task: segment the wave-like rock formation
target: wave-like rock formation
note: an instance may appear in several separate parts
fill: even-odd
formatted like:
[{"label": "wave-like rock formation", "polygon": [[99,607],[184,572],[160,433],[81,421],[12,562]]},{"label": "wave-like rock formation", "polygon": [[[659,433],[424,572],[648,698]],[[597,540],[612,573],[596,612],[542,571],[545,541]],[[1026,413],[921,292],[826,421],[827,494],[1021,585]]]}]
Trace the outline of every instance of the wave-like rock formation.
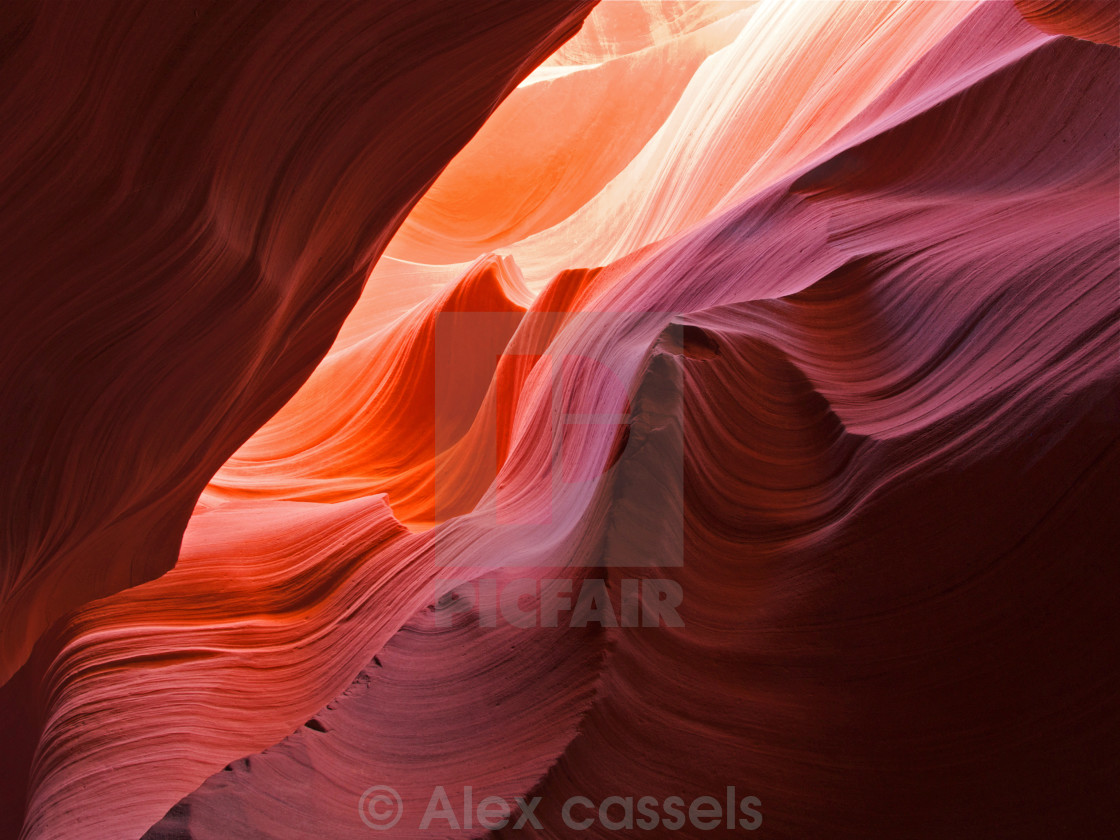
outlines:
[{"label": "wave-like rock formation", "polygon": [[[543,838],[747,834],[785,838],[1100,837],[1120,825],[1112,791],[1120,773],[1114,547],[1120,538],[1119,62],[1114,4],[1012,2],[609,2],[574,3],[216,5],[200,12],[146,5],[15,9],[5,36],[6,151],[4,250],[16,280],[4,284],[6,461],[2,712],[12,740],[0,759],[5,837],[175,840],[523,836]],[[492,797],[514,808],[489,826],[474,807]],[[421,823],[438,785],[447,803],[434,826]],[[709,818],[732,797],[754,807]],[[675,796],[685,805],[680,826],[664,806]]]},{"label": "wave-like rock formation", "polygon": [[0,199],[5,213],[0,252],[6,275],[0,306],[4,352],[0,423],[7,439],[0,483],[0,514],[4,527],[0,678],[10,675],[48,624],[84,602],[153,578],[172,566],[193,503],[212,474],[247,437],[281,407],[318,364],[360,292],[368,268],[425,188],[511,89],[578,27],[591,2],[487,3],[88,3],[53,6],[17,2],[4,10]]}]

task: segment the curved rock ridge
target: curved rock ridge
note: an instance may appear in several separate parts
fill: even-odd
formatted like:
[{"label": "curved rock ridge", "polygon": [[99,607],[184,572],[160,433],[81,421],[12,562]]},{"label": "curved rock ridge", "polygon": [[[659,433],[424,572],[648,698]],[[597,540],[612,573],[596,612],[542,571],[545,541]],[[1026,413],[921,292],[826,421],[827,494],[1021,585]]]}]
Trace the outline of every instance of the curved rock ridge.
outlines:
[{"label": "curved rock ridge", "polygon": [[[733,41],[740,32],[746,11],[731,15],[737,3],[682,3],[695,13],[709,6],[725,16],[700,28],[574,72],[518,88],[441,175],[408,218],[392,242],[388,254],[399,259],[443,263],[470,260],[482,252],[503,248],[562,222],[603,189],[647,145],[679,103],[689,81],[704,61]],[[614,10],[640,6],[632,0],[603,4],[609,26]],[[577,258],[565,266],[585,264]],[[545,64],[537,72],[554,69]]]},{"label": "curved rock ridge", "polygon": [[[1087,3],[690,3],[606,0],[560,50],[585,8],[538,3],[474,22],[502,56],[460,47],[454,83],[512,94],[415,206],[363,287],[337,311],[301,390],[266,413],[202,491],[185,472],[178,491],[196,501],[175,567],[158,578],[68,610],[0,694],[14,738],[0,765],[9,817],[0,834],[23,840],[183,840],[509,836],[547,838],[744,834],[737,819],[700,826],[712,807],[752,795],[766,835],[781,838],[1095,837],[1114,826],[1119,636],[1114,606],[1120,477],[1120,204],[1120,51],[1108,43],[1109,16]],[[304,307],[267,337],[293,353],[320,310]],[[486,827],[473,808],[491,796],[513,807],[507,826]],[[657,824],[628,824],[625,812],[652,799]],[[377,135],[422,152],[407,123]],[[434,826],[421,824],[439,786],[448,806]],[[264,162],[245,171],[244,196],[253,196]],[[307,39],[347,18],[342,4]],[[420,120],[455,120],[449,103]],[[665,803],[682,802],[682,824],[673,825]],[[399,820],[370,827],[399,802]]]},{"label": "curved rock ridge", "polygon": [[[171,810],[145,837],[363,837],[371,830],[358,820],[357,804],[373,780],[391,780],[407,811],[424,813],[436,778],[448,793],[448,806],[462,815],[466,787],[475,803],[495,795],[511,803],[528,793],[565,749],[593,698],[605,643],[600,628],[483,628],[464,611],[442,622],[434,604],[410,620],[382,649],[345,692],[274,749],[234,762],[208,780],[194,797]],[[517,728],[496,739],[491,728],[478,723],[495,719],[517,720]],[[266,812],[256,803],[279,788],[285,792]],[[462,825],[440,836],[474,837],[478,831]],[[428,837],[430,830],[402,831],[397,836]],[[479,674],[503,674],[501,681],[479,679]],[[297,789],[282,780],[304,779]]]},{"label": "curved rock ridge", "polygon": [[[654,84],[642,62],[658,57],[632,53],[571,76],[517,90],[463,154],[472,164],[471,185],[489,183],[490,188],[467,195],[461,176],[436,185],[410,218],[387,253],[412,261],[457,262],[474,256],[467,248],[508,250],[520,263],[531,288],[538,288],[563,268],[606,264],[644,246],[688,229],[710,214],[777,180],[856,116],[917,59],[938,44],[973,11],[975,3],[772,2],[737,11],[685,37],[651,49],[679,56],[686,83],[667,114],[665,96],[678,87]],[[538,183],[565,187],[546,196],[549,206],[535,205],[535,189],[502,190],[519,182],[518,168],[507,169],[505,147],[536,129],[547,139],[540,167],[549,167],[551,155],[568,154],[568,145],[554,151],[550,141],[557,133],[542,106],[562,104],[578,90],[587,101],[637,73],[642,77],[617,104],[573,117],[580,133],[575,146],[608,133],[642,138],[642,144],[604,185],[600,178],[614,151],[596,154],[595,161],[569,170],[552,167]],[[517,231],[523,238],[515,242],[497,235],[502,218],[542,219],[566,207],[570,197],[594,188],[594,195],[545,229]],[[646,140],[649,116],[634,118],[628,110],[639,107],[659,116],[656,129]],[[698,67],[682,53],[686,48],[704,56]],[[466,201],[473,201],[469,215],[453,212]],[[635,142],[629,139],[610,143],[613,150]],[[525,112],[539,102],[542,108],[530,115]]]},{"label": "curved rock ridge", "polygon": [[[499,360],[529,301],[512,259],[482,257],[459,281],[390,326],[327,356],[297,395],[218,471],[203,497],[204,504],[242,498],[335,502],[388,491],[396,517],[406,522],[434,522],[434,462],[466,433],[484,398]],[[437,405],[435,400],[437,376],[448,383]],[[438,409],[443,421],[437,429],[431,418]],[[463,313],[487,313],[483,318],[464,317]]]},{"label": "curved rock ridge", "polygon": [[1099,43],[1120,46],[1120,9],[1116,4],[1102,0],[1016,0],[1016,5],[1025,19],[1046,33],[1057,35],[1068,35]]},{"label": "curved rock ridge", "polygon": [[3,366],[0,422],[5,435],[0,502],[4,538],[0,587],[0,680],[8,679],[49,624],[79,604],[153,578],[171,567],[193,503],[212,474],[251,433],[284,404],[320,361],[360,292],[369,267],[424,189],[508,92],[576,28],[593,3],[571,0],[526,6],[515,0],[486,0],[480,3],[196,3],[100,2],[55,6],[16,2],[4,14],[0,197],[5,213],[0,250],[7,277],[0,302]]}]

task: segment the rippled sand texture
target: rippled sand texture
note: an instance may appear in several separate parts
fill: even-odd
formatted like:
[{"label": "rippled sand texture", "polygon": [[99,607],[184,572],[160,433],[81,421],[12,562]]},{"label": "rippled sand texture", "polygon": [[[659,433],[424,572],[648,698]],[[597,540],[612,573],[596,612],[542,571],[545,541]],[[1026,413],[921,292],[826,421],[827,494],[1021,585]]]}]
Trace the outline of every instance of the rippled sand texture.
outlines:
[{"label": "rippled sand texture", "polygon": [[[1103,837],[1115,826],[1120,642],[1114,552],[1120,537],[1120,213],[1120,4],[1097,2],[794,2],[422,0],[408,3],[12,4],[0,15],[0,208],[3,467],[0,692],[8,745],[0,753],[0,836],[28,840],[430,837],[412,819],[374,833],[358,818],[363,790],[390,783],[415,815],[440,783],[452,796],[539,796],[542,828],[496,833],[549,838],[621,836],[600,825],[574,832],[559,816],[568,796],[720,796],[729,784],[760,799],[766,838]],[[616,598],[633,578],[667,579],[682,590],[681,627],[484,627],[482,585],[603,586]]]}]

